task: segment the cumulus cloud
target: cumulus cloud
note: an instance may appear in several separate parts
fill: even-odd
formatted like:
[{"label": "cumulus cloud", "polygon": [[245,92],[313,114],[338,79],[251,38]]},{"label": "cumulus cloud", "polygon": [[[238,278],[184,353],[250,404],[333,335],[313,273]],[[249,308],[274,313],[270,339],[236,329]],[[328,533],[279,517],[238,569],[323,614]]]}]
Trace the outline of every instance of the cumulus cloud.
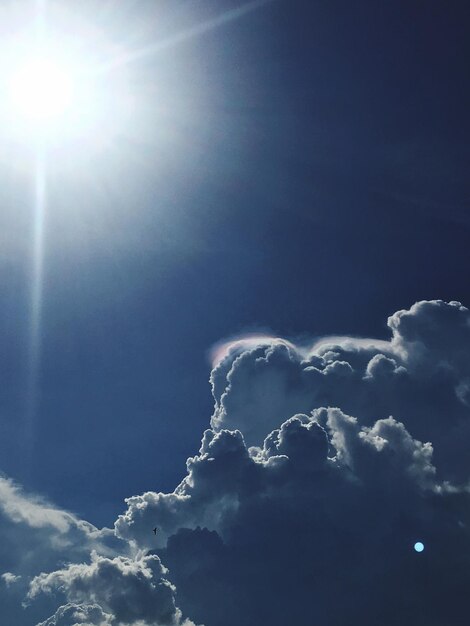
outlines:
[{"label": "cumulus cloud", "polygon": [[[157,556],[138,556],[128,543],[117,538],[111,529],[98,529],[87,522],[34,494],[26,493],[11,480],[4,477],[0,479],[0,529],[2,536],[0,547],[0,562],[4,571],[1,577],[0,596],[3,618],[18,626],[30,626],[37,623],[43,626],[73,626],[80,624],[99,626],[178,626],[183,624],[190,626],[191,622],[183,622],[180,610],[175,605],[175,586],[165,578],[166,570]],[[58,598],[65,600],[58,609]]]},{"label": "cumulus cloud", "polygon": [[391,477],[398,486],[419,493],[427,488],[431,491],[440,485],[435,480],[435,468],[432,463],[433,446],[413,439],[404,426],[393,418],[377,421],[373,427],[361,427],[356,418],[344,414],[339,408],[315,410],[312,415],[295,415],[266,437],[262,447],[247,447],[240,431],[205,431],[199,455],[188,460],[188,474],[173,494],[148,493],[128,499],[128,510],[115,524],[119,535],[142,546],[151,546],[148,530],[150,522],[156,519],[161,546],[180,529],[203,527],[216,531],[224,538],[228,537],[235,519],[253,499],[258,500],[291,497],[298,491],[303,492],[306,481],[314,481],[316,495],[334,483],[337,488],[343,482],[347,486],[355,482],[369,485],[386,482]]},{"label": "cumulus cloud", "polygon": [[5,477],[0,477],[0,531],[2,538],[0,545],[0,563],[3,570],[2,579],[4,584],[0,586],[0,602],[3,618],[16,625],[30,626],[38,620],[43,611],[49,610],[49,604],[39,602],[36,607],[23,608],[21,604],[31,579],[42,572],[54,570],[65,562],[86,559],[92,550],[103,555],[113,555],[128,552],[127,543],[117,540],[112,529],[98,529],[89,523],[34,494],[24,492],[16,483]]},{"label": "cumulus cloud", "polygon": [[[390,342],[337,337],[298,348],[288,341],[237,342],[237,346],[225,346],[210,376],[215,403],[210,430],[205,431],[198,455],[187,460],[187,475],[172,494],[150,492],[127,499],[127,509],[115,524],[117,535],[145,549],[151,546],[148,529],[157,524],[159,541],[158,554],[169,569],[168,578],[177,585],[180,607],[188,614],[207,625],[328,624],[358,623],[371,625],[460,623],[466,610],[464,598],[470,563],[470,518],[468,442],[470,417],[465,394],[470,362],[469,311],[459,303],[423,302],[389,317]],[[419,556],[412,549],[416,540],[424,541],[425,551]]]},{"label": "cumulus cloud", "polygon": [[[195,619],[210,624],[354,623],[396,623],[397,616],[408,615],[417,617],[430,597],[422,585],[425,574],[436,582],[442,580],[442,570],[449,573],[444,587],[446,601],[437,598],[426,616],[437,615],[442,622],[449,610],[446,602],[452,598],[454,616],[464,608],[458,593],[467,577],[462,575],[462,561],[469,565],[468,557],[461,554],[470,547],[467,493],[447,494],[437,479],[430,444],[414,440],[402,424],[391,417],[377,422],[371,427],[360,427],[358,420],[337,409],[319,409],[312,416],[298,415],[288,420],[267,437],[262,447],[247,449],[240,432],[205,433],[200,454],[188,463],[188,476],[180,488],[178,506],[166,507],[166,496],[175,504],[174,495],[160,494],[159,500],[133,499],[126,514],[118,523],[118,531],[145,545],[139,524],[164,518],[167,540],[158,553],[170,569],[169,578],[176,583],[181,607]],[[431,554],[424,573],[411,547],[417,539],[424,540]],[[458,508],[458,498],[465,498],[465,506]],[[207,516],[207,511],[217,511],[217,515]]]},{"label": "cumulus cloud", "polygon": [[[93,610],[100,619],[104,619],[116,626],[138,626],[142,625],[153,626],[175,626],[181,624],[181,614],[175,603],[175,588],[165,577],[167,571],[157,555],[143,556],[137,559],[123,557],[107,558],[92,553],[91,563],[70,564],[65,568],[49,573],[42,573],[31,581],[28,599],[33,599],[40,593],[61,592],[71,602],[87,606],[87,610],[82,614],[88,614],[91,610],[87,602],[93,603]],[[70,604],[62,608],[59,614],[59,624],[65,614],[71,613]],[[46,621],[45,624],[55,624],[55,621]]]},{"label": "cumulus cloud", "polygon": [[[27,609],[48,600],[38,626],[190,626],[185,616],[204,626],[273,626],[323,624],[338,626],[350,623],[374,626],[460,624],[465,613],[470,559],[470,463],[467,456],[470,437],[470,312],[457,302],[420,302],[389,317],[390,341],[333,336],[307,345],[262,335],[219,346],[210,380],[215,403],[210,428],[204,432],[199,452],[187,460],[187,475],[172,493],[149,492],[127,498],[127,508],[115,523],[115,532],[121,543],[112,545],[108,530],[101,531],[40,499],[26,495],[10,481],[0,483],[2,521],[15,539],[24,528],[55,554],[49,563],[44,555],[46,548],[29,545],[35,565],[12,559],[10,547],[0,547],[6,555],[3,577],[5,591],[27,589]],[[418,555],[412,548],[416,541],[424,542],[425,551]],[[156,539],[150,530],[157,525]]]},{"label": "cumulus cloud", "polygon": [[305,413],[322,406],[337,406],[357,417],[363,424],[371,426],[376,420],[395,415],[420,439],[430,439],[435,444],[435,455],[441,471],[450,480],[462,481],[467,479],[467,467],[463,462],[464,446],[470,434],[469,406],[470,370],[470,312],[457,302],[430,301],[417,303],[408,310],[398,311],[387,320],[391,335],[390,342],[339,337],[316,341],[309,349],[277,341],[270,345],[248,345],[244,351],[227,349],[212,371],[211,382],[215,405],[211,423],[215,431],[225,428],[242,430],[248,445],[260,445],[265,437],[284,420],[296,413]]},{"label": "cumulus cloud", "polygon": [[104,613],[101,607],[95,604],[78,604],[70,603],[60,607],[55,614],[36,626],[112,626],[111,615]]}]

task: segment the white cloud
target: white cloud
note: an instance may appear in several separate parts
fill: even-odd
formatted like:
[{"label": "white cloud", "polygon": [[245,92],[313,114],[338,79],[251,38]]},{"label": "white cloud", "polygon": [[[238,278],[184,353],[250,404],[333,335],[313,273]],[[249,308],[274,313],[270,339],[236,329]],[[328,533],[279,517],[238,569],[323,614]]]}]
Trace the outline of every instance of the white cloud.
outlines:
[{"label": "white cloud", "polygon": [[223,359],[218,362],[210,377],[215,402],[212,424],[213,429],[240,429],[249,445],[259,445],[272,430],[295,413],[305,413],[322,406],[337,406],[359,419],[362,424],[370,426],[378,419],[385,419],[391,415],[397,416],[418,438],[433,441],[440,470],[449,480],[466,481],[468,468],[462,463],[464,442],[470,435],[470,427],[468,394],[470,375],[470,313],[464,306],[454,302],[431,301],[417,303],[408,311],[399,311],[389,318],[388,324],[392,334],[390,341],[339,337],[318,340],[308,349],[281,342],[278,338],[270,345],[264,338],[260,345],[249,343],[245,350],[228,351]]},{"label": "white cloud", "polygon": [[20,580],[21,580],[21,576],[14,574],[10,572],[6,572],[1,575],[1,578],[4,582],[7,587],[9,587]]},{"label": "white cloud", "polygon": [[[468,457],[470,418],[467,389],[470,378],[470,313],[460,303],[421,302],[388,318],[392,334],[390,342],[340,337],[318,340],[308,347],[265,336],[225,347],[210,377],[215,403],[211,429],[204,432],[199,453],[187,460],[187,475],[172,493],[149,492],[126,499],[127,507],[114,526],[121,545],[113,544],[110,530],[99,530],[58,507],[23,492],[8,479],[0,479],[0,527],[6,540],[0,547],[4,599],[21,589],[29,595],[26,611],[42,606],[34,615],[38,626],[184,626],[193,625],[184,615],[207,626],[246,626],[324,623],[393,626],[397,623],[457,623],[465,610],[465,593],[470,562],[470,464]],[[416,540],[424,541],[425,551],[418,558],[412,547]],[[20,626],[32,624],[11,612]]]},{"label": "white cloud", "polygon": [[133,559],[124,557],[106,558],[92,552],[91,563],[70,564],[65,568],[49,573],[43,573],[33,579],[31,583],[28,597],[31,601],[41,593],[62,592],[70,603],[91,603],[99,607],[107,613],[106,618],[114,625],[136,626],[142,624],[149,626],[174,626],[182,624],[181,613],[175,603],[175,588],[165,577],[168,572],[156,554]]},{"label": "white cloud", "polygon": [[54,530],[61,534],[65,534],[69,532],[71,528],[80,526],[84,532],[92,532],[96,529],[91,525],[78,519],[73,515],[50,504],[36,495],[25,495],[19,486],[14,484],[12,480],[0,477],[0,509],[7,518],[13,522],[21,524],[33,528],[49,528]]},{"label": "white cloud", "polygon": [[86,626],[112,626],[112,616],[104,612],[99,605],[81,604],[69,603],[69,604],[59,607],[55,614],[36,626],[77,626],[81,625]]},{"label": "white cloud", "polygon": [[24,492],[18,485],[8,478],[0,477],[0,531],[2,538],[0,545],[0,564],[5,573],[1,576],[5,584],[0,586],[0,601],[3,617],[16,626],[29,626],[40,618],[43,606],[23,608],[20,603],[28,589],[30,579],[43,571],[51,571],[68,561],[77,561],[88,558],[92,549],[103,555],[113,555],[128,552],[128,545],[116,539],[112,529],[100,529],[34,494]]}]

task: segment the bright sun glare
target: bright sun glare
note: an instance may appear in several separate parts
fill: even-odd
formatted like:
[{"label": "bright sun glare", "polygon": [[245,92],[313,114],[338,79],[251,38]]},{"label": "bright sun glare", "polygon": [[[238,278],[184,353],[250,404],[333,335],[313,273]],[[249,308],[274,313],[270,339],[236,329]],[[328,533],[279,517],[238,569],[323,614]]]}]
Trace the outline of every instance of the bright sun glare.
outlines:
[{"label": "bright sun glare", "polygon": [[43,54],[38,54],[20,65],[12,74],[9,87],[11,103],[17,114],[31,121],[44,122],[62,116],[73,102],[75,78],[70,68]]},{"label": "bright sun glare", "polygon": [[16,27],[12,24],[2,39],[1,34],[2,24],[0,20],[0,145],[10,144],[15,149],[28,151],[31,145],[46,147],[50,158],[54,155],[55,169],[75,159],[86,161],[86,155],[99,154],[110,149],[119,135],[129,129],[129,121],[133,115],[135,98],[129,87],[127,69],[119,67],[112,71],[102,69],[115,55],[115,49],[123,50],[111,41],[103,31],[95,29],[72,13],[61,9],[59,5],[51,5],[46,13],[45,4],[37,16],[19,13]]},{"label": "bright sun glare", "polygon": [[60,46],[38,48],[32,44],[29,50],[24,50],[22,54],[12,58],[5,71],[4,86],[5,126],[10,129],[12,136],[28,143],[32,136],[39,134],[42,138],[54,144],[65,142],[71,148],[70,139],[86,138],[93,142],[97,128],[104,128],[103,118],[109,117],[110,110],[117,111],[118,101],[109,97],[104,91],[105,86],[103,81],[97,81],[93,73],[93,64],[87,59],[79,59]]}]

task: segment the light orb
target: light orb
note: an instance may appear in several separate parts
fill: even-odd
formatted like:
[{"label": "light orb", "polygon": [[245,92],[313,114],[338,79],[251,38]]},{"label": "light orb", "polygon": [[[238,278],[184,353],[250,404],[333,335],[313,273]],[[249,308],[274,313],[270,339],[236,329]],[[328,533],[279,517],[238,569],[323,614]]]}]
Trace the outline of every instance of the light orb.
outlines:
[{"label": "light orb", "polygon": [[419,541],[414,544],[414,550],[418,553],[420,553],[424,551],[424,544],[421,542]]}]

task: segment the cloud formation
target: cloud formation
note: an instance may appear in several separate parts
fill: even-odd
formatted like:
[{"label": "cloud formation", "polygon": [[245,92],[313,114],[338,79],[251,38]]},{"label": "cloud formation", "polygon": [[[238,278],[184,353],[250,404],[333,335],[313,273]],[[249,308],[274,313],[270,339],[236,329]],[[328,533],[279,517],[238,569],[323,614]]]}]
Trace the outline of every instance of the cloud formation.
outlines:
[{"label": "cloud formation", "polygon": [[[470,312],[457,302],[418,302],[410,310],[397,312],[387,320],[392,334],[390,342],[349,338],[321,341],[306,349],[277,339],[271,344],[263,337],[262,345],[239,342],[226,350],[210,376],[215,403],[210,430],[205,431],[199,454],[187,460],[187,476],[172,494],[150,492],[127,499],[128,508],[115,524],[117,535],[146,550],[153,544],[148,529],[156,523],[159,530],[159,555],[169,569],[169,579],[177,585],[180,607],[195,620],[207,624],[331,624],[360,623],[365,625],[406,623],[421,624],[459,623],[465,611],[464,592],[470,566],[470,519],[468,442],[470,416],[465,394],[470,362]],[[412,548],[418,539],[426,548],[419,556]]]},{"label": "cloud formation", "polygon": [[[88,615],[91,610],[97,619],[105,620],[114,626],[138,626],[144,624],[148,626],[175,626],[181,624],[181,613],[175,605],[175,588],[165,577],[167,571],[157,555],[144,556],[138,559],[122,557],[106,558],[92,552],[90,564],[71,564],[64,568],[50,573],[43,573],[33,579],[31,583],[28,598],[33,599],[41,593],[49,593],[59,592],[65,595],[69,602],[82,604],[63,606],[58,616],[51,619],[67,620],[70,606],[85,606],[84,614]],[[89,606],[90,601],[94,606]]]},{"label": "cloud formation", "polygon": [[26,493],[11,480],[4,477],[0,479],[0,530],[3,539],[0,545],[0,563],[3,570],[0,577],[0,600],[3,618],[16,626],[75,626],[79,624],[98,626],[190,626],[192,622],[183,620],[180,609],[175,605],[175,589],[165,576],[166,570],[157,556],[141,556],[128,543],[116,537],[114,531],[108,528],[98,529],[91,524],[35,495]]},{"label": "cloud formation", "polygon": [[69,604],[59,607],[55,614],[45,621],[37,625],[40,626],[77,626],[81,625],[86,626],[112,626],[111,615],[104,613],[101,607],[95,604],[94,605],[69,603]]},{"label": "cloud formation", "polygon": [[463,464],[465,443],[470,435],[468,415],[470,382],[470,315],[468,309],[455,302],[432,301],[415,303],[409,310],[398,311],[387,321],[392,335],[390,342],[349,338],[340,338],[318,341],[310,348],[296,348],[278,341],[271,345],[254,346],[242,352],[235,345],[213,369],[211,381],[215,404],[211,424],[216,431],[224,428],[241,430],[248,445],[260,445],[266,436],[285,419],[296,413],[308,413],[319,406],[338,406],[370,427],[378,419],[397,416],[420,440],[433,440],[437,462],[441,471],[450,480],[460,481],[468,478],[467,466]]},{"label": "cloud formation", "polygon": [[[127,508],[115,523],[115,538],[107,528],[101,531],[40,499],[25,494],[9,480],[0,481],[1,521],[16,543],[33,533],[33,540],[15,561],[8,543],[3,546],[3,592],[6,599],[20,589],[27,600],[25,611],[35,611],[37,626],[189,626],[195,623],[207,626],[340,625],[351,623],[373,626],[461,624],[466,612],[466,593],[470,563],[470,463],[467,450],[470,439],[470,312],[457,302],[420,302],[389,317],[390,341],[336,337],[297,347],[293,342],[264,336],[224,345],[210,378],[215,405],[210,428],[204,432],[199,452],[187,461],[187,475],[172,493],[149,492],[127,498]],[[419,555],[412,548],[420,540],[426,548]]]},{"label": "cloud formation", "polygon": [[46,602],[40,602],[35,606],[21,607],[31,579],[42,572],[55,570],[65,562],[88,559],[92,550],[102,555],[112,555],[129,552],[126,543],[117,539],[111,529],[98,529],[89,523],[34,494],[24,492],[16,483],[5,477],[0,477],[0,531],[2,538],[0,545],[0,603],[3,617],[18,626],[30,626],[38,621],[41,612],[49,610],[50,604]]}]

